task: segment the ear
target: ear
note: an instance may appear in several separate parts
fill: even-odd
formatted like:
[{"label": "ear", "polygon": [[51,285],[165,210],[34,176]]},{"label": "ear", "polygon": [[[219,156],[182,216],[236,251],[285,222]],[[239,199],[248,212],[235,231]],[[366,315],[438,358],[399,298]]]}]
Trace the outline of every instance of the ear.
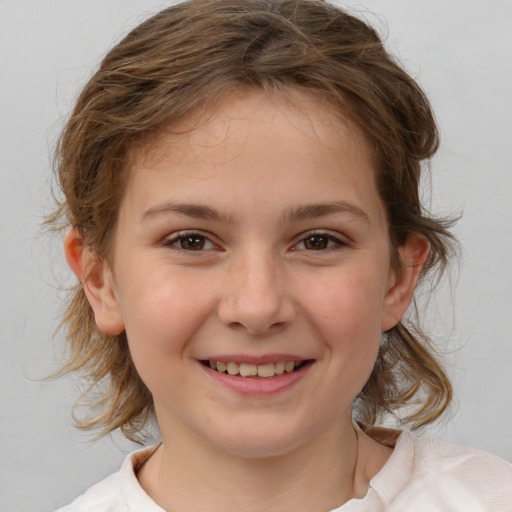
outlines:
[{"label": "ear", "polygon": [[94,311],[96,324],[100,330],[107,334],[114,335],[123,332],[125,328],[122,314],[116,294],[112,273],[106,261],[97,259],[95,254],[84,245],[82,237],[76,228],[71,228],[66,234],[64,242],[65,253],[68,264],[81,283],[90,305]]},{"label": "ear", "polygon": [[401,320],[412,300],[415,288],[419,277],[430,252],[430,244],[426,239],[418,235],[412,235],[398,250],[401,265],[399,269],[391,271],[384,303],[381,328],[383,332],[392,328]]}]

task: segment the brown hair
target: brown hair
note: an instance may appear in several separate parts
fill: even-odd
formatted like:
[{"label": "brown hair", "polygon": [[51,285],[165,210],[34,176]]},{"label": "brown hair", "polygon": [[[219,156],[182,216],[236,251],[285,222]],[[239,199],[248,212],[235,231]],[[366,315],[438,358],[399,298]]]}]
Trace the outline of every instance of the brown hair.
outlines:
[{"label": "brown hair", "polygon": [[[445,268],[453,243],[448,222],[430,217],[421,205],[418,188],[423,161],[433,155],[438,145],[438,134],[429,102],[414,80],[388,55],[375,31],[364,22],[321,0],[189,0],[166,9],[139,25],[107,54],[100,67],[84,88],[61,137],[56,153],[59,184],[65,196],[49,223],[74,225],[99,258],[105,258],[127,178],[128,149],[201,106],[205,110],[230,92],[249,87],[262,88],[270,92],[299,89],[318,97],[357,124],[375,149],[378,187],[387,210],[394,265],[399,265],[396,249],[415,233],[429,241],[431,251],[422,276]],[[76,286],[63,319],[70,350],[68,361],[61,372],[78,371],[86,376],[90,385],[83,397],[93,397],[88,419],[77,422],[84,428],[98,428],[105,434],[119,427],[128,437],[135,438],[154,411],[151,394],[139,377],[131,359],[125,334],[109,335],[100,332],[81,286]],[[407,326],[401,322],[385,334],[374,370],[358,399],[359,420],[371,428],[387,413],[397,414],[398,410],[415,403],[402,420],[414,428],[433,422],[447,407],[451,399],[451,385],[420,327],[412,319]]]}]

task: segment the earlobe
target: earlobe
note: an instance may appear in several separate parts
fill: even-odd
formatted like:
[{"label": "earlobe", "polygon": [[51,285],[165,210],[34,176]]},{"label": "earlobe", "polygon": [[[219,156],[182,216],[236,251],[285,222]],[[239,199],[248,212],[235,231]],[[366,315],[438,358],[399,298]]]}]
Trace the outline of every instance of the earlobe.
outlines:
[{"label": "earlobe", "polygon": [[124,321],[116,294],[113,278],[107,262],[97,258],[93,252],[83,244],[83,238],[76,228],[70,228],[66,234],[64,242],[65,254],[68,264],[81,283],[90,305],[94,312],[97,326],[103,333],[114,335],[124,331]]},{"label": "earlobe", "polygon": [[396,325],[402,318],[411,303],[418,279],[430,252],[430,243],[424,238],[417,235],[412,235],[398,250],[401,263],[400,269],[391,272],[390,278],[384,304],[382,319],[382,332],[387,331]]}]

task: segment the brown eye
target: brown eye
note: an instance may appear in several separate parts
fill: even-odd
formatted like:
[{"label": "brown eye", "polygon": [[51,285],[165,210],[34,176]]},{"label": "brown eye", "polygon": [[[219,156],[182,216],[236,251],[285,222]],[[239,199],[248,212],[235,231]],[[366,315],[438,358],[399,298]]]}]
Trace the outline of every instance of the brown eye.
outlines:
[{"label": "brown eye", "polygon": [[314,235],[304,239],[303,243],[306,250],[322,250],[328,248],[330,240],[328,236],[322,235]]},{"label": "brown eye", "polygon": [[163,246],[174,249],[189,252],[203,252],[218,249],[218,247],[212,242],[208,236],[199,232],[189,231],[181,231],[183,232],[178,232],[163,240]]},{"label": "brown eye", "polygon": [[219,250],[219,247],[210,240],[209,236],[203,234],[199,232],[189,231],[191,232],[181,231],[183,232],[178,232],[163,240],[162,245],[165,247],[184,252],[203,252],[215,250]]},{"label": "brown eye", "polygon": [[302,238],[298,244],[294,246],[294,250],[319,251],[323,251],[338,248],[347,244],[344,241],[330,234],[321,232],[317,233],[313,232]]},{"label": "brown eye", "polygon": [[204,236],[198,235],[191,235],[189,236],[184,236],[179,238],[178,242],[181,249],[195,251],[199,251],[205,248],[206,240]]}]

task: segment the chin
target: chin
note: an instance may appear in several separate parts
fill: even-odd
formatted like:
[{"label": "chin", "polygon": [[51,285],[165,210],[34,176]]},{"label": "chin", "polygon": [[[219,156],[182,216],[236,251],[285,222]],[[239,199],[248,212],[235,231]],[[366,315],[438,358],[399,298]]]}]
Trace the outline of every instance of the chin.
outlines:
[{"label": "chin", "polygon": [[263,444],[249,443],[244,444],[239,443],[235,446],[219,446],[220,449],[233,455],[241,458],[254,459],[266,459],[284,456],[293,451],[293,447],[288,446]]},{"label": "chin", "polygon": [[244,458],[257,459],[263,459],[283,456],[291,452],[301,445],[301,441],[277,428],[277,432],[250,432],[246,430],[242,432],[233,433],[228,439],[217,440],[216,444],[219,449],[229,454]]}]

